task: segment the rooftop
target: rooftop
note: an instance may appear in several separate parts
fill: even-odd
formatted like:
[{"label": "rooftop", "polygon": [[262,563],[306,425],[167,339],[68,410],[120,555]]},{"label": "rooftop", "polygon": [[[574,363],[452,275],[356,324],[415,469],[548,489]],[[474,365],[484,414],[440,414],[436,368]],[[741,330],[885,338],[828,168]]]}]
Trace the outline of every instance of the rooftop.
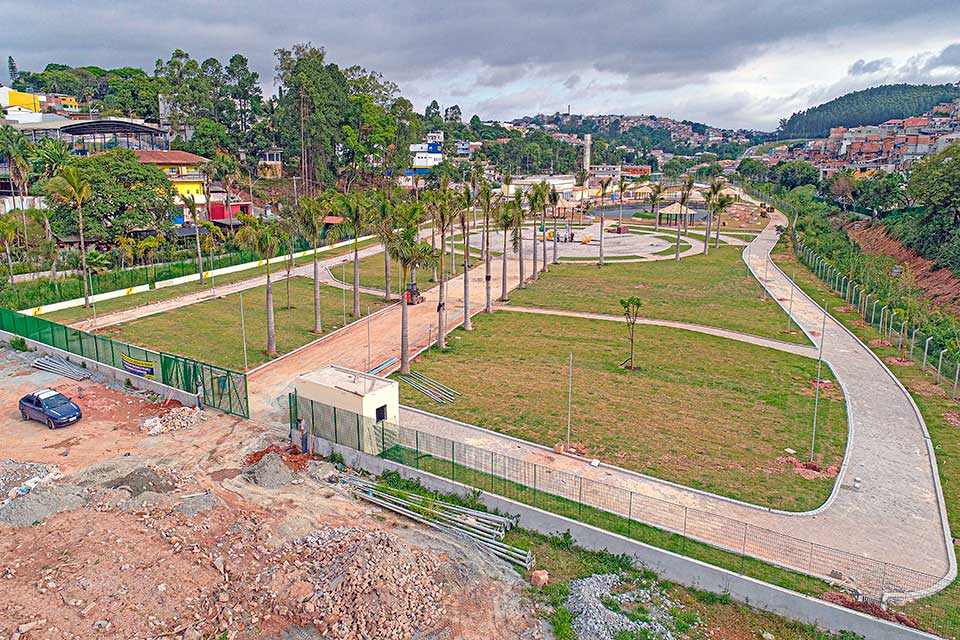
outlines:
[{"label": "rooftop", "polygon": [[335,388],[345,392],[360,396],[396,385],[396,382],[382,377],[334,365],[329,366],[306,373],[299,377],[308,382],[331,388]]},{"label": "rooftop", "polygon": [[175,150],[166,151],[164,150],[134,150],[139,158],[140,162],[148,164],[192,165],[207,163],[208,159],[185,151]]}]

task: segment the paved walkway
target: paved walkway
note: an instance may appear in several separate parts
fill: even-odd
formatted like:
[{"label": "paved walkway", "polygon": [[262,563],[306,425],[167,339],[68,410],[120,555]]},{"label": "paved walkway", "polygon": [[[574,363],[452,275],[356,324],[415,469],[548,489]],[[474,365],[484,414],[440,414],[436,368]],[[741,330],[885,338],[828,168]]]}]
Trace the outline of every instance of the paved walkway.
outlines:
[{"label": "paved walkway", "polygon": [[[650,523],[739,551],[746,543],[747,553],[814,575],[827,576],[838,570],[846,581],[870,592],[918,592],[943,588],[956,575],[956,564],[946,525],[945,513],[930,444],[921,418],[908,394],[871,351],[838,323],[829,318],[823,356],[842,385],[847,398],[850,429],[847,456],[832,496],[819,510],[802,514],[786,514],[742,503],[606,465],[594,467],[584,460],[557,454],[550,449],[435,416],[431,417],[406,410],[401,414],[401,424],[551,468],[635,492],[631,514]],[[780,213],[773,215],[767,228],[752,242],[744,255],[753,272],[763,274],[764,263],[768,262],[765,286],[776,300],[789,299],[792,282],[769,261],[769,252],[779,239],[775,226],[787,222]],[[793,305],[794,319],[818,346],[824,312],[796,288]],[[597,505],[626,515],[625,503]],[[694,531],[686,517],[693,514],[699,526]],[[646,510],[637,505],[647,500]]]},{"label": "paved walkway", "polygon": [[[813,346],[788,342],[720,328],[683,322],[648,318],[638,318],[637,324],[669,327],[712,335],[770,348],[807,357],[818,358],[818,349]],[[498,305],[498,310],[545,315],[561,316],[608,321],[621,323],[625,322],[625,318],[620,316],[530,307]]]}]

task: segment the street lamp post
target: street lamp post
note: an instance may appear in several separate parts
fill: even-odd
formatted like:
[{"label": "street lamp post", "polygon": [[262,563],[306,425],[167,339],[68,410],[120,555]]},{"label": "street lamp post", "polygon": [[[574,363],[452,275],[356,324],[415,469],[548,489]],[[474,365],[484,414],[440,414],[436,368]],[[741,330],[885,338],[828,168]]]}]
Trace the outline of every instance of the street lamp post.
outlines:
[{"label": "street lamp post", "polygon": [[827,302],[824,298],[823,307],[823,320],[821,334],[821,339],[818,358],[817,376],[815,394],[815,401],[811,442],[810,457],[811,463],[814,458],[815,445],[818,410],[821,382],[821,377],[824,345],[825,341],[825,332],[827,313]]},{"label": "street lamp post", "polygon": [[245,371],[248,367],[247,343],[245,329],[245,320],[242,289],[239,293],[240,305],[240,313],[243,347],[244,367]]},{"label": "street lamp post", "polygon": [[568,406],[567,429],[567,435],[566,440],[567,446],[566,448],[569,452],[571,440],[571,426],[572,404],[572,369],[573,355],[570,351],[569,361],[568,392]]}]

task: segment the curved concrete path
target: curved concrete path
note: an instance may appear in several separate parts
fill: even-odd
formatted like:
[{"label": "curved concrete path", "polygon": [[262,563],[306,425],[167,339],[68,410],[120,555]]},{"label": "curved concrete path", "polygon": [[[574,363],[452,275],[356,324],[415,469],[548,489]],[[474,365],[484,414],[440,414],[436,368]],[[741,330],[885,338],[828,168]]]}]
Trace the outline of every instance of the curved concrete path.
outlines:
[{"label": "curved concrete path", "polygon": [[[806,573],[836,579],[878,597],[883,593],[918,597],[944,588],[956,576],[956,565],[932,449],[921,417],[907,392],[873,353],[835,320],[828,318],[823,358],[842,385],[847,399],[849,426],[847,454],[832,494],[822,507],[807,513],[786,513],[758,507],[611,466],[592,467],[588,461],[556,453],[551,449],[447,419],[404,409],[401,424],[541,465],[544,469],[570,473],[634,492],[630,512],[637,519],[672,531],[686,531],[687,535]],[[824,315],[821,308],[805,296],[768,258],[779,237],[774,227],[787,221],[777,212],[744,253],[747,263],[776,301],[788,299],[794,286],[793,316],[797,323],[818,346]],[[594,505],[627,516],[627,505],[606,502]],[[688,516],[693,513],[700,526],[694,532],[688,523]],[[637,502],[648,501],[647,507],[638,507]],[[562,481],[558,480],[557,491],[563,491]]]},{"label": "curved concrete path", "polygon": [[[650,318],[638,318],[637,324],[667,327],[696,332],[739,341],[812,358],[818,358],[818,349],[813,346],[793,343],[715,327],[690,323]],[[545,315],[562,316],[625,323],[625,318],[620,316],[530,307],[496,305],[498,310]]]}]

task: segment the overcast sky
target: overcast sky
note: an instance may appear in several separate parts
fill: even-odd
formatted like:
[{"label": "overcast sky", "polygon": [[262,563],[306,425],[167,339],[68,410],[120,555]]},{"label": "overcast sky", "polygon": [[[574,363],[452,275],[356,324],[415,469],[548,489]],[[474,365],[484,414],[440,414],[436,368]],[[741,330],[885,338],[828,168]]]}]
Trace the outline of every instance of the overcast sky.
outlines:
[{"label": "overcast sky", "polygon": [[135,65],[152,72],[154,61],[181,47],[200,60],[213,55],[225,62],[236,50],[244,53],[272,91],[275,49],[306,41],[325,47],[331,60],[343,66],[355,64],[380,71],[397,82],[419,111],[434,97],[443,107],[458,103],[466,117],[506,119],[542,112],[566,111],[568,103],[573,113],[644,113],[699,120],[719,126],[773,129],[781,117],[852,90],[889,82],[960,82],[960,7],[957,0],[808,0],[616,1],[593,4],[567,0],[460,3],[455,0],[376,3],[365,0],[275,2],[180,0],[152,2],[89,0],[83,2],[0,0],[0,56],[13,55],[22,70],[40,70],[47,62],[108,67]]}]

